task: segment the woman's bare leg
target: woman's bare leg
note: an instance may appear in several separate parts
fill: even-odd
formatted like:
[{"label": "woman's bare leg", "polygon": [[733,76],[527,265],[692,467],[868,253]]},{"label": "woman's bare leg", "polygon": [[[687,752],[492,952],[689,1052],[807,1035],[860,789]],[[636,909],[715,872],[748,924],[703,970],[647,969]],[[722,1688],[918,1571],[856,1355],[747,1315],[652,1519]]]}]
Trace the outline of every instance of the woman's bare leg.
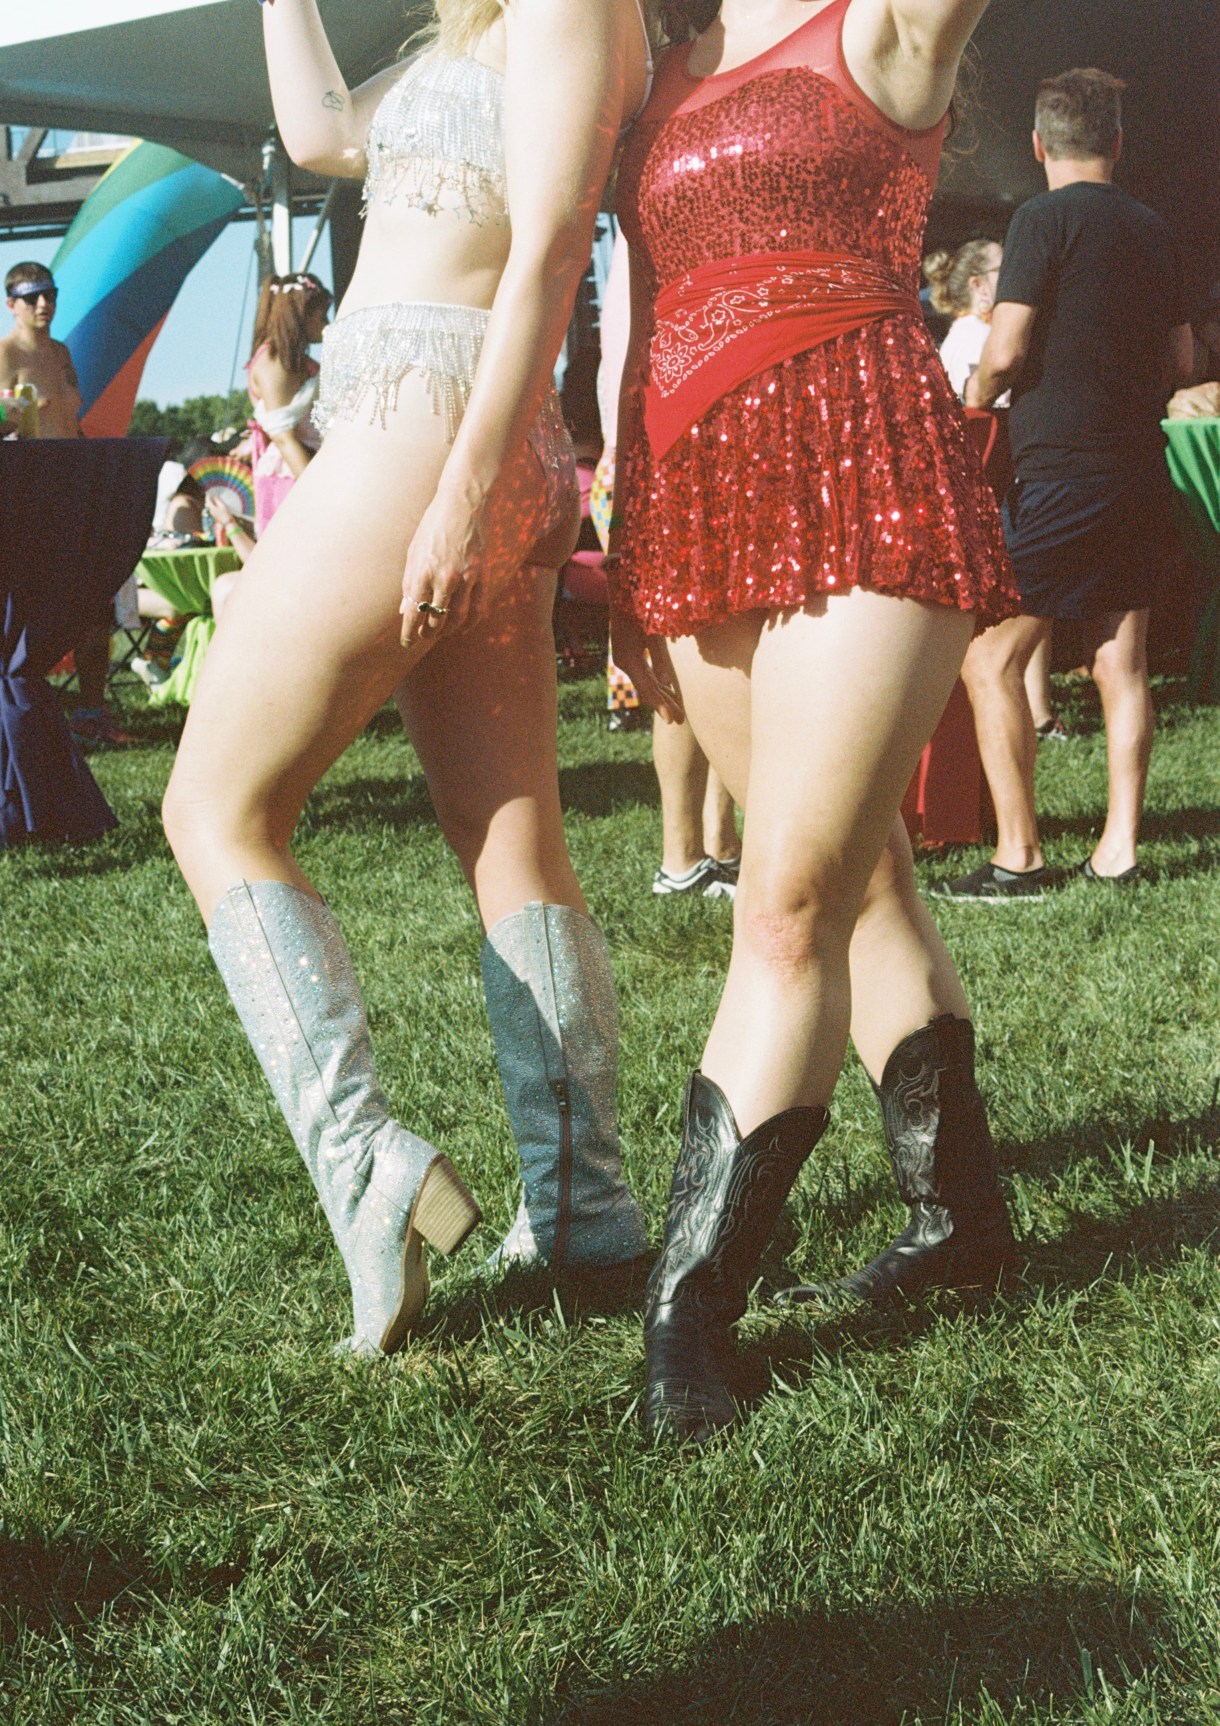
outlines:
[{"label": "woman's bare leg", "polygon": [[681,877],[700,864],[707,853],[704,844],[705,808],[708,796],[708,763],[689,724],[668,723],[658,716],[653,717],[653,761],[661,796],[662,834],[662,868],[671,875]]},{"label": "woman's bare leg", "polygon": [[[844,1054],[852,1014],[848,958],[852,934],[908,779],[951,691],[973,629],[969,616],[857,590],[761,624],[755,619],[735,620],[677,644],[675,662],[689,713],[714,765],[733,758],[732,732],[741,720],[740,692],[748,687],[750,752],[741,884],[736,901],[734,950],[725,991],[705,1053],[703,1071],[725,1090],[743,1134],[786,1107],[824,1105],[831,1097]],[[724,693],[736,687],[736,713]]]},{"label": "woman's bare leg", "polygon": [[494,1258],[495,1263],[542,1260],[554,1268],[619,1266],[639,1258],[647,1243],[642,1215],[622,1176],[616,1112],[617,1032],[613,982],[605,938],[590,919],[567,852],[559,794],[555,649],[551,621],[555,571],[528,566],[501,593],[483,625],[439,644],[397,691],[399,710],[425,770],[439,821],[476,895],[486,933],[482,961],[488,1008],[512,1128],[522,1157],[523,1199],[516,1220]]},{"label": "woman's bare leg", "polygon": [[850,954],[852,1004],[851,1037],[863,1065],[874,1083],[879,1083],[890,1055],[903,1039],[942,1015],[969,1020],[969,1006],[955,965],[936,924],[917,888],[910,840],[899,816],[868,886],[852,940]]},{"label": "woman's bare leg", "polygon": [[414,527],[430,498],[448,447],[421,388],[415,414],[400,409],[388,429],[338,425],[279,510],[229,599],[201,672],[164,806],[167,836],[206,921],[225,891],[237,880],[276,880],[309,889],[288,848],[300,813],[312,789],[396,687],[412,661],[399,642],[402,571]]},{"label": "woman's bare leg", "polygon": [[440,642],[400,685],[395,695],[405,727],[423,766],[439,822],[474,891],[485,929],[530,902],[566,905],[583,912],[586,907],[568,855],[558,787],[556,673],[551,618],[555,572],[527,565],[500,593],[493,612],[478,627]]},{"label": "woman's bare leg", "polygon": [[714,767],[708,765],[707,782],[702,814],[703,843],[706,854],[721,862],[730,862],[741,857],[741,842],[737,827],[735,801]]},{"label": "woman's bare leg", "polygon": [[[424,380],[409,375],[387,426],[340,422],[277,513],[233,592],[206,658],[166,798],[165,815],[170,842],[205,917],[234,879],[275,879],[308,887],[288,848],[293,830],[310,791],[412,669],[445,639],[443,629],[407,651],[400,646],[401,579],[414,527],[428,504],[448,450],[442,421],[432,413]],[[545,503],[536,458],[524,445],[490,500],[481,550],[489,573],[488,615],[494,617],[503,581],[511,586],[539,529]]]},{"label": "woman's bare leg", "polygon": [[[916,886],[910,844],[900,817],[895,818],[884,850],[866,890],[850,948],[852,1016],[850,1033],[870,1077],[878,1081],[890,1053],[905,1036],[944,1013],[969,1018],[969,1009],[957,972],[939,931]],[[739,805],[746,807],[751,745],[750,694],[748,680],[736,664],[704,661],[691,673],[695,695],[688,695],[685,669],[695,648],[690,638],[672,645],[676,668],[696,726],[703,712],[724,714],[726,722],[717,730],[712,764]]]}]

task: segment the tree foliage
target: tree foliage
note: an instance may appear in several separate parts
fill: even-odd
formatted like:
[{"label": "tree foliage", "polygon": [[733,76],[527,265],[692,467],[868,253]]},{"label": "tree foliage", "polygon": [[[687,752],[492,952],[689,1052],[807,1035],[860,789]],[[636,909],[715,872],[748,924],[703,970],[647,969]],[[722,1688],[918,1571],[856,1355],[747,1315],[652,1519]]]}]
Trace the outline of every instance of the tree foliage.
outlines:
[{"label": "tree foliage", "polygon": [[137,400],[127,435],[168,437],[179,445],[229,429],[238,430],[244,427],[252,411],[248,396],[243,389],[229,398],[219,395],[193,397],[180,404],[161,408],[151,400]]}]

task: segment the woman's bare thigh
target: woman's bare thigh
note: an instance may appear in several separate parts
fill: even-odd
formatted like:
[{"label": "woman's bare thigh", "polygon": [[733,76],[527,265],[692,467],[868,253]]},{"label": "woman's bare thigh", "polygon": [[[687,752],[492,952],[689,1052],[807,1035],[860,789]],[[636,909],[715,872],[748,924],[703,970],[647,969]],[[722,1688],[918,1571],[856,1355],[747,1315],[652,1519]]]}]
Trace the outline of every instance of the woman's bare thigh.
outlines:
[{"label": "woman's bare thigh", "polygon": [[860,891],[882,851],[905,786],[948,696],[970,636],[971,621],[965,614],[856,590],[795,612],[741,617],[670,645],[691,723],[707,755],[746,812],[744,866],[763,849],[772,870],[814,873],[828,863],[858,875],[861,859],[870,858]]},{"label": "woman's bare thigh", "polygon": [[[258,832],[285,848],[309,793],[431,644],[405,651],[400,644],[401,583],[412,535],[435,490],[449,448],[421,377],[404,379],[397,408],[386,425],[340,422],[274,517],[229,601],[202,669],[167,798],[167,817],[189,880],[190,833],[205,830],[209,854],[223,853],[226,837]],[[536,459],[524,445],[488,504],[483,554],[492,606],[497,585],[520,563],[519,543],[538,531],[543,489]],[[202,901],[225,890],[201,891],[190,881]]]},{"label": "woman's bare thigh", "polygon": [[567,854],[558,784],[556,664],[551,620],[556,572],[527,565],[501,586],[496,605],[476,627],[439,643],[405,678],[395,694],[406,729],[420,758],[441,824],[474,889],[487,927],[533,898],[583,906]]}]

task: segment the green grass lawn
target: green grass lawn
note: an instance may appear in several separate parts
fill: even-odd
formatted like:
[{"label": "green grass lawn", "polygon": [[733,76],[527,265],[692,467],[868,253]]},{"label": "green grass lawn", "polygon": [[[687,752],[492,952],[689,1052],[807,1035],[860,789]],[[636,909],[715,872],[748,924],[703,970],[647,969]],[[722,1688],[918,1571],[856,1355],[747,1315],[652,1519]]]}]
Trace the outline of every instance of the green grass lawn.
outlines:
[{"label": "green grass lawn", "polygon": [[[476,1273],[515,1206],[515,1167],[478,985],[479,923],[434,825],[416,762],[384,717],[323,783],[305,820],[298,851],[342,918],[365,986],[385,1085],[406,1121],[450,1149],[482,1197],[488,1225],[436,1278],[426,1333],[391,1363],[335,1362],[328,1351],[347,1326],[345,1278],[306,1178],[225,998],[157,824],[176,726],[128,701],[143,746],[94,759],[122,826],[91,849],[0,854],[0,1712],[2,1726],[309,1723],[828,1726],[1198,1726],[1220,1722],[1220,1216],[1215,1156],[1220,1129],[1220,711],[1182,708],[1167,687],[1150,790],[1146,882],[1127,894],[1078,884],[1037,906],[944,906],[937,912],[977,1010],[981,1072],[1028,1268],[992,1309],[801,1322],[756,1305],[742,1330],[747,1371],[770,1390],[731,1439],[698,1457],[649,1450],[637,1429],[642,1357],[638,1314],[571,1316],[539,1281],[485,1285]],[[576,866],[615,954],[624,1042],[620,1097],[627,1164],[656,1236],[661,1227],[684,1075],[698,1057],[728,959],[731,916],[723,903],[652,899],[659,816],[645,738],[605,736],[594,683],[563,689],[562,776]],[[815,1163],[804,1172],[764,1269],[766,1283],[841,1271],[875,1250],[899,1223],[870,1088],[851,1060]],[[1079,860],[1104,806],[1104,750],[1088,696],[1074,695],[1075,741],[1044,747],[1039,765],[1050,859]],[[920,863],[927,880],[978,861],[965,852]]]}]

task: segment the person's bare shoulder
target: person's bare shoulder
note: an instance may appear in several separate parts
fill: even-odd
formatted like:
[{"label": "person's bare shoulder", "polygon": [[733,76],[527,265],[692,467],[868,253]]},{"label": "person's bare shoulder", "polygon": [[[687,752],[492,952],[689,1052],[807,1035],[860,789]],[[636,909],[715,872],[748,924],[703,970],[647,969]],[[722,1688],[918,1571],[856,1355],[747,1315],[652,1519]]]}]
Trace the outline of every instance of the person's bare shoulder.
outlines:
[{"label": "person's bare shoulder", "polygon": [[6,387],[16,375],[18,369],[16,344],[10,336],[0,337],[0,387]]}]

